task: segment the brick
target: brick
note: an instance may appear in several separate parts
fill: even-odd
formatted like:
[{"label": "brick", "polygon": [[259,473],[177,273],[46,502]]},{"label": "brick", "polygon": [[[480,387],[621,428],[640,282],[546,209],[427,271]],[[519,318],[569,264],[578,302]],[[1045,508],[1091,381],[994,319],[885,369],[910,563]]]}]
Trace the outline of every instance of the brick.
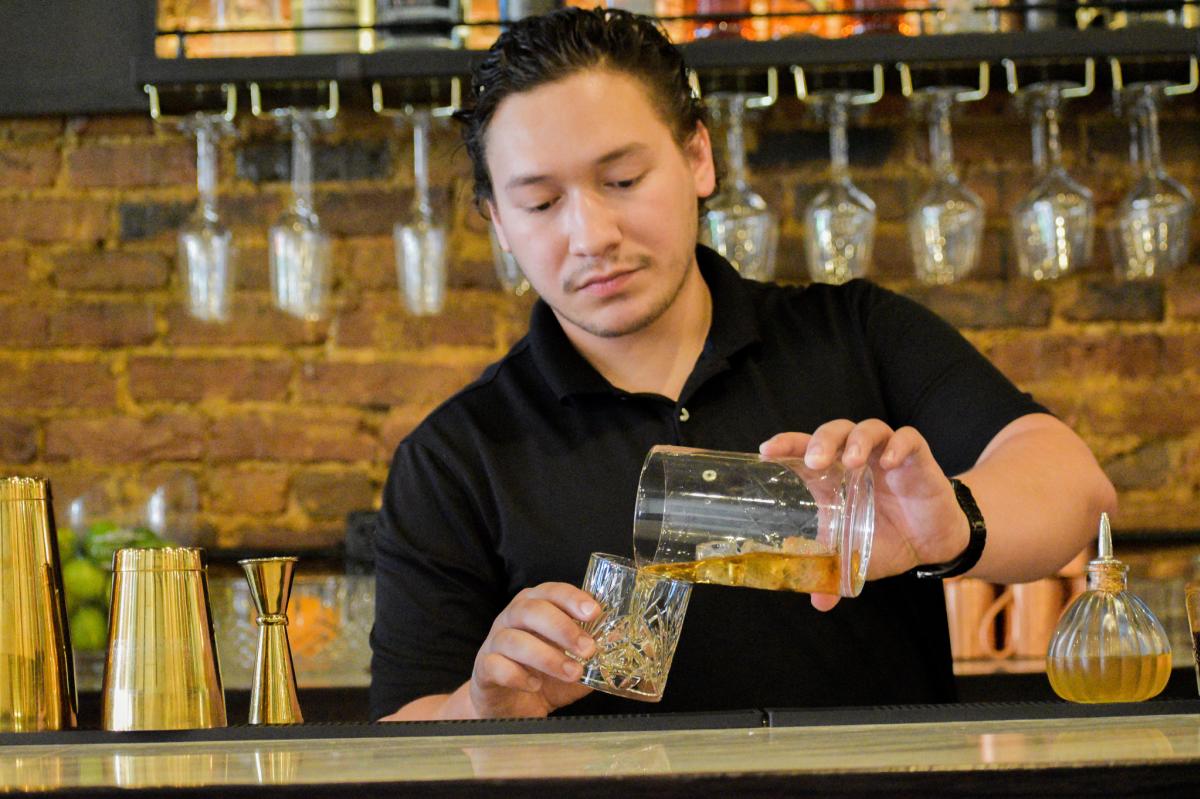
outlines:
[{"label": "brick", "polygon": [[0,463],[13,464],[21,464],[33,462],[37,452],[37,430],[33,424],[12,418],[0,417]]},{"label": "brick", "polygon": [[[1132,492],[1120,495],[1119,502],[1119,512],[1114,519],[1114,528],[1119,531],[1140,529],[1149,530],[1185,530],[1190,532],[1195,530],[1195,520],[1200,517],[1200,497],[1195,496],[1184,498],[1175,496],[1163,497],[1159,492]],[[1119,550],[1116,556],[1121,557]]]},{"label": "brick", "polygon": [[60,161],[59,150],[55,147],[39,146],[0,148],[0,186],[15,188],[35,188],[48,187],[54,184]]},{"label": "brick", "polygon": [[1171,375],[1185,372],[1200,373],[1200,334],[1194,333],[1175,335],[1164,335],[1163,340],[1163,349],[1160,372],[1164,375]]},{"label": "brick", "polygon": [[390,235],[394,225],[408,215],[411,202],[411,190],[364,189],[352,191],[324,192],[316,196],[316,208],[323,227],[333,236],[351,236]]},{"label": "brick", "polygon": [[114,463],[131,463],[185,460],[198,460],[203,454],[207,423],[200,417],[178,414],[165,414],[143,418],[113,416],[97,418],[71,418],[51,419],[46,422],[46,456],[48,460],[78,459]]},{"label": "brick", "polygon": [[122,202],[118,207],[118,236],[124,241],[134,241],[152,238],[169,232],[173,234],[186,223],[193,204],[174,201],[162,202],[156,201],[147,202]]},{"label": "brick", "polygon": [[269,257],[267,246],[263,244],[246,242],[237,244],[235,239],[236,254],[235,259],[235,287],[240,290],[264,292],[270,290]]},{"label": "brick", "polygon": [[1200,320],[1200,285],[1194,273],[1186,273],[1172,278],[1167,289],[1167,301],[1171,309],[1172,318],[1178,320]]},{"label": "brick", "polygon": [[1119,282],[1112,278],[1088,277],[1074,281],[1067,287],[1065,303],[1059,310],[1059,315],[1071,321],[1162,321],[1164,313],[1164,291],[1161,283],[1143,282]]},{"label": "brick", "polygon": [[156,335],[153,309],[142,303],[133,302],[89,303],[78,302],[53,310],[49,322],[49,340],[51,344],[63,346],[83,346],[116,347],[150,343]]},{"label": "brick", "polygon": [[[351,283],[361,289],[369,291],[387,290],[394,291],[398,290],[394,243],[393,239],[389,236],[354,239],[335,243],[334,254],[335,268]],[[460,262],[455,257],[450,270],[451,275],[459,270]]]},{"label": "brick", "polygon": [[320,461],[353,461],[374,460],[378,458],[379,448],[374,438],[356,417],[337,417],[326,414],[318,415],[290,412],[272,414],[250,413],[232,415],[214,422],[209,449],[212,458],[223,461],[259,460],[315,462]]},{"label": "brick", "polygon": [[925,305],[955,326],[963,328],[1029,328],[1046,326],[1050,321],[1051,297],[1044,288],[1026,285],[991,282],[966,282],[949,286],[919,287],[907,291],[908,296]]},{"label": "brick", "polygon": [[106,187],[129,188],[193,184],[196,179],[194,146],[185,140],[167,143],[136,142],[125,144],[85,144],[67,154],[67,179],[70,185],[82,188]]},{"label": "brick", "polygon": [[[392,170],[391,155],[386,141],[368,140],[352,140],[336,144],[318,144],[313,149],[313,177],[317,181],[378,180],[390,175]],[[236,153],[236,173],[238,178],[255,183],[289,181],[291,174],[291,140],[250,142],[238,147]]]},{"label": "brick", "polygon": [[1120,492],[1136,489],[1152,489],[1164,487],[1171,482],[1173,475],[1170,453],[1166,442],[1156,441],[1145,445],[1130,453],[1123,455],[1103,464],[1105,473]]},{"label": "brick", "polygon": [[453,292],[448,295],[444,309],[438,314],[426,317],[413,317],[408,313],[396,292],[365,296],[354,308],[344,310],[339,316],[334,342],[340,347],[372,347],[389,352],[401,349],[421,349],[439,345],[456,346],[495,347],[495,304],[482,295]]},{"label": "brick", "polygon": [[358,405],[368,407],[384,407],[402,404],[430,404],[444,400],[475,378],[482,367],[452,366],[433,366],[396,362],[378,362],[374,363],[325,363],[313,364],[303,369],[299,387],[299,399],[304,402]]},{"label": "brick", "polygon": [[1200,403],[1196,402],[1197,392],[1194,385],[1179,386],[1156,383],[1148,386],[1089,392],[1078,399],[1082,415],[1092,429],[1100,433],[1119,434],[1134,432],[1144,436],[1179,436],[1200,426]]},{"label": "brick", "polygon": [[106,408],[114,406],[116,399],[116,382],[107,365],[93,361],[84,362],[41,360],[24,365],[0,362],[0,408]]},{"label": "brick", "polygon": [[137,291],[162,288],[167,285],[170,275],[170,264],[167,257],[159,253],[114,251],[93,251],[60,253],[50,257],[51,272],[49,278],[52,285],[64,290]]},{"label": "brick", "polygon": [[222,533],[219,542],[220,546],[228,548],[242,548],[269,551],[302,552],[330,548],[340,543],[344,537],[344,524],[334,524],[312,525],[299,529],[270,525],[256,525],[240,527]]},{"label": "brick", "polygon": [[233,401],[255,400],[262,401],[280,401],[285,400],[292,367],[290,362],[239,358],[190,358],[138,357],[129,362],[129,386],[131,395],[138,401],[161,401],[194,402],[217,399]]},{"label": "brick", "polygon": [[23,250],[0,250],[0,294],[6,293],[19,292],[25,289],[29,283],[28,254]]},{"label": "brick", "polygon": [[49,342],[49,315],[44,309],[23,304],[0,304],[0,348],[15,347],[35,347],[46,346]]},{"label": "brick", "polygon": [[184,308],[178,305],[171,305],[167,310],[167,325],[166,342],[175,345],[199,345],[232,346],[255,344],[275,344],[288,345],[320,343],[325,340],[329,323],[309,323],[284,313],[273,307],[269,299],[258,297],[242,297],[234,295],[229,323],[214,324],[198,320],[190,316]]},{"label": "brick", "polygon": [[376,490],[369,476],[360,472],[299,472],[292,480],[292,492],[299,507],[308,516],[315,519],[342,519],[352,511],[370,509],[376,506]]},{"label": "brick", "polygon": [[379,436],[383,452],[389,454],[393,452],[398,445],[428,414],[433,409],[433,405],[423,406],[399,406],[391,408],[381,425]]},{"label": "brick", "polygon": [[206,492],[208,509],[217,513],[265,515],[282,513],[286,509],[288,478],[288,473],[281,469],[242,468],[238,467],[218,467],[209,472]]},{"label": "brick", "polygon": [[897,224],[877,224],[872,261],[869,268],[870,275],[877,279],[904,279],[912,276],[914,272],[914,263],[907,232],[904,226]]},{"label": "brick", "polygon": [[63,130],[63,122],[61,118],[46,117],[42,118],[8,119],[0,119],[0,141],[22,143],[45,141],[58,138]]},{"label": "brick", "polygon": [[107,236],[108,227],[109,205],[103,201],[81,198],[70,199],[48,198],[28,199],[0,199],[0,239],[11,238],[36,243],[48,243],[58,241],[98,242]]},{"label": "brick", "polygon": [[80,138],[125,137],[136,137],[149,136],[154,133],[154,123],[147,114],[138,113],[125,115],[104,115],[80,117],[71,120],[71,128]]},{"label": "brick", "polygon": [[876,204],[877,220],[903,222],[916,200],[924,190],[924,185],[915,174],[910,174],[904,178],[887,177],[860,178],[855,181],[859,189],[866,193]]},{"label": "brick", "polygon": [[997,343],[989,353],[992,362],[1012,380],[1019,383],[1049,380],[1077,380],[1094,375],[1109,374],[1127,378],[1155,376],[1162,368],[1164,344],[1157,334],[1081,334],[1025,334],[1018,338]]}]

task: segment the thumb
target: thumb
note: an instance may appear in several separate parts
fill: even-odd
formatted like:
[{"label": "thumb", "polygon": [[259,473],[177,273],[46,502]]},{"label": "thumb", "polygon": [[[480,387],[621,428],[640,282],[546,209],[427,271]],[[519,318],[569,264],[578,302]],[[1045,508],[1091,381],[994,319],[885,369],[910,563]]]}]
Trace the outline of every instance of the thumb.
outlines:
[{"label": "thumb", "polygon": [[814,593],[810,595],[810,600],[813,607],[820,611],[825,612],[830,610],[837,605],[840,600],[839,596],[833,594],[819,593]]}]

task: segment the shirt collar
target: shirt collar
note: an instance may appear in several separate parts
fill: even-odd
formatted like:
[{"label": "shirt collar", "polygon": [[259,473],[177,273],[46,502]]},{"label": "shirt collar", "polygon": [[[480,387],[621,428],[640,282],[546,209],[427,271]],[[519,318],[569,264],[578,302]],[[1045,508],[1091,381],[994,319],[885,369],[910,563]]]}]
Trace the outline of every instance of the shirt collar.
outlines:
[{"label": "shirt collar", "polygon": [[[701,275],[709,287],[712,298],[712,319],[701,360],[719,359],[723,361],[748,346],[761,340],[760,333],[748,284],[721,255],[702,245],[697,245],[696,253]],[[574,395],[587,394],[621,394],[574,347],[563,331],[557,318],[544,300],[538,299],[532,311],[528,339],[535,364],[560,401]]]}]

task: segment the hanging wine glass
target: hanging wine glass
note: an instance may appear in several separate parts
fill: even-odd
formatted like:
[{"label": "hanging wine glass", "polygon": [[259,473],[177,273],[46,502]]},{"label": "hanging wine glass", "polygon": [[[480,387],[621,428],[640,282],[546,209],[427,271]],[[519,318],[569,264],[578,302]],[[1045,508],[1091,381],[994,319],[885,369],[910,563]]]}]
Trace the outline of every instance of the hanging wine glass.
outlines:
[{"label": "hanging wine glass", "polygon": [[1059,130],[1062,103],[1071,84],[1056,81],[1031,84],[1022,91],[1032,119],[1033,159],[1036,172],[1036,184],[1012,212],[1012,226],[1019,271],[1022,276],[1038,281],[1056,279],[1082,267],[1090,260],[1093,235],[1094,205],[1091,192],[1069,176],[1062,163]]},{"label": "hanging wine glass", "polygon": [[286,109],[287,113],[282,115],[292,134],[291,204],[269,232],[269,255],[271,288],[276,306],[285,313],[310,321],[318,320],[326,315],[331,273],[331,239],[322,229],[314,207],[312,189],[312,139],[316,125],[323,117],[317,112],[298,109]]},{"label": "hanging wine glass", "polygon": [[708,100],[714,112],[714,121],[726,124],[729,173],[719,192],[706,203],[706,214],[700,233],[701,241],[721,254],[745,277],[768,282],[774,277],[778,229],[778,221],[761,196],[751,190],[748,180],[744,139],[744,118],[747,104],[755,95],[721,93],[712,95]]},{"label": "hanging wine glass", "polygon": [[1121,92],[1122,108],[1131,117],[1131,164],[1140,177],[1118,206],[1110,239],[1117,275],[1126,279],[1150,279],[1167,273],[1185,264],[1190,251],[1190,227],[1195,203],[1189,191],[1180,183],[1169,176],[1163,167],[1158,126],[1158,106],[1170,84],[1164,81],[1130,84]]},{"label": "hanging wine glass", "polygon": [[429,174],[429,141],[431,129],[432,113],[429,109],[418,109],[409,115],[413,130],[413,158],[415,187],[411,221],[395,225],[394,231],[395,254],[398,278],[407,309],[411,314],[421,316],[438,314],[444,306],[447,283],[447,244],[448,232],[445,225],[437,220],[432,201]]},{"label": "hanging wine glass", "polygon": [[234,134],[229,113],[195,112],[181,121],[180,128],[196,139],[198,202],[196,208],[177,235],[178,266],[189,314],[201,321],[227,322],[234,279],[235,251],[231,232],[220,219],[217,206],[217,143],[220,137]]},{"label": "hanging wine glass", "polygon": [[522,296],[531,289],[531,285],[525,276],[513,254],[504,250],[501,246],[493,224],[489,223],[489,239],[496,276],[502,288],[507,292],[516,296]]},{"label": "hanging wine glass", "polygon": [[876,220],[875,202],[852,183],[849,172],[847,132],[848,112],[857,95],[844,91],[831,91],[812,94],[809,101],[826,120],[830,131],[831,173],[830,180],[809,203],[804,213],[806,254],[809,273],[813,281],[839,284],[866,275],[871,261]]},{"label": "hanging wine glass", "polygon": [[904,95],[912,97],[917,109],[925,113],[928,125],[933,182],[919,199],[908,220],[909,234],[917,279],[926,284],[947,284],[957,281],[972,271],[977,264],[985,217],[984,205],[979,196],[961,183],[954,166],[951,127],[951,114],[954,103],[980,100],[987,95],[987,64],[980,66],[980,89],[968,90],[962,87],[927,87],[914,92],[908,65],[900,64]]}]

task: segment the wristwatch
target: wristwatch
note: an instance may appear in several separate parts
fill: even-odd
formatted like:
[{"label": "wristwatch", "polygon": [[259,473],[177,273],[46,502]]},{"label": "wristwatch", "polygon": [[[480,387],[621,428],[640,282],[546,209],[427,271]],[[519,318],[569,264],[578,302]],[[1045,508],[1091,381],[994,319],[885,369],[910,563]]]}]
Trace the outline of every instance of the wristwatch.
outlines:
[{"label": "wristwatch", "polygon": [[912,570],[918,578],[944,579],[960,575],[974,567],[981,557],[986,541],[987,530],[985,522],[971,491],[967,485],[955,478],[950,479],[956,498],[969,523],[969,542],[965,549],[955,558],[944,563],[919,566]]}]

